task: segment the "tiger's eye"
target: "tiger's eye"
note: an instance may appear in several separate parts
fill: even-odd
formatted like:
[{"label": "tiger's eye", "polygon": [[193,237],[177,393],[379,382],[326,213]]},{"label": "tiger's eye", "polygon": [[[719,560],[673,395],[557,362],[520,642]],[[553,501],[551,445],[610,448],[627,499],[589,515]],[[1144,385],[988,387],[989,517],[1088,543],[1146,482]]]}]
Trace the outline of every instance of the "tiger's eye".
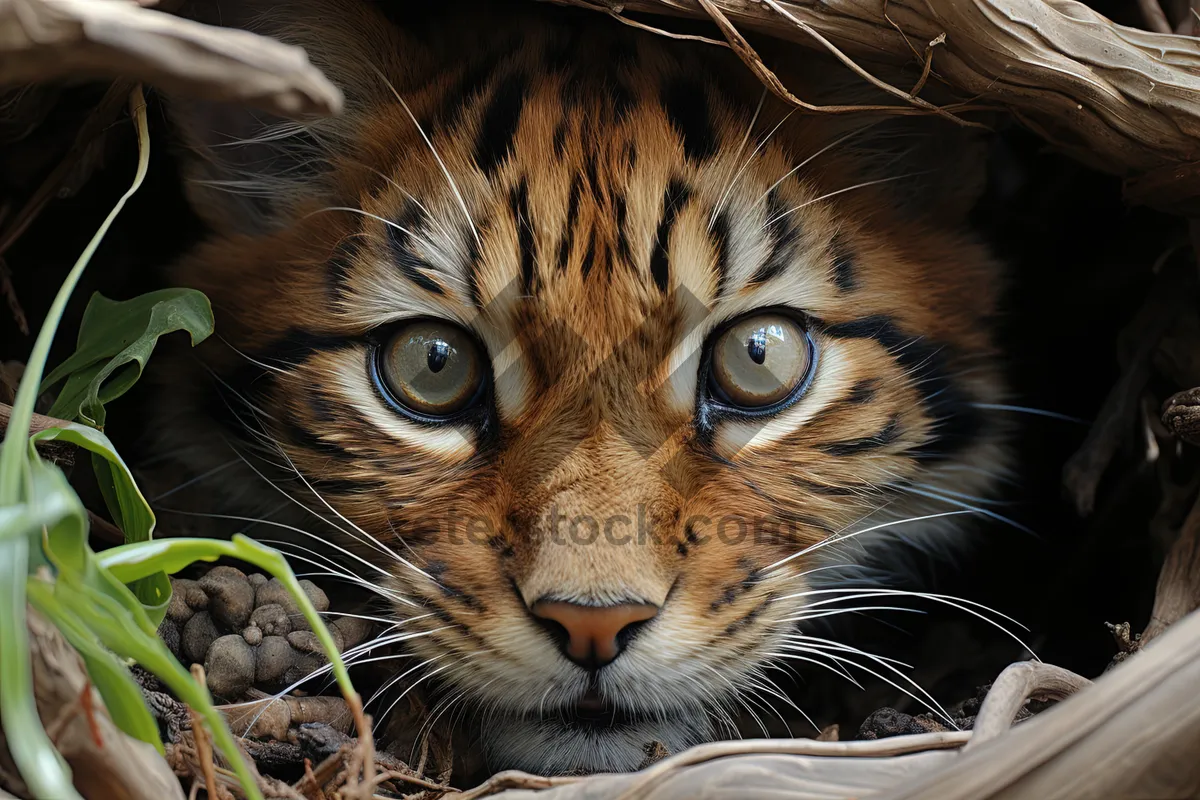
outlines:
[{"label": "tiger's eye", "polygon": [[478,346],[471,334],[456,325],[432,320],[419,320],[404,326],[389,339],[380,353],[380,374],[388,389],[397,401],[413,411],[432,416],[446,416],[462,410],[477,399],[484,375],[484,369]]},{"label": "tiger's eye", "polygon": [[806,332],[796,321],[785,315],[769,313],[747,317],[734,323],[718,336],[711,353],[710,381],[718,396],[735,406],[750,409],[764,408],[784,400],[806,379],[812,363],[812,348]]}]

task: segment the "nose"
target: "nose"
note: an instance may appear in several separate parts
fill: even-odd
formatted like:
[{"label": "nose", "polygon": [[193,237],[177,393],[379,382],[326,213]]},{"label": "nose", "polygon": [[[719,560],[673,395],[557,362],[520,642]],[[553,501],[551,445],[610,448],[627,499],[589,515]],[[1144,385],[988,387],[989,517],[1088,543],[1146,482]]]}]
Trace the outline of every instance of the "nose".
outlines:
[{"label": "nose", "polygon": [[558,640],[565,655],[571,660],[589,670],[595,670],[615,660],[638,626],[658,615],[658,606],[628,603],[603,606],[588,606],[569,602],[540,600],[532,605],[531,611]]}]

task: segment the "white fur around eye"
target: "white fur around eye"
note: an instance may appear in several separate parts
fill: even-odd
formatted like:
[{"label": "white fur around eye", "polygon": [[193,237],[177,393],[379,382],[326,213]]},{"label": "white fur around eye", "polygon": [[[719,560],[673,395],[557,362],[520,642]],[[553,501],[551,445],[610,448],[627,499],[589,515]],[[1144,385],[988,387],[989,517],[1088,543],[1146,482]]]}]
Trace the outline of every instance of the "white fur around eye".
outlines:
[{"label": "white fur around eye", "polygon": [[854,380],[853,371],[847,368],[846,348],[835,340],[818,339],[814,342],[819,351],[816,371],[806,392],[793,405],[773,416],[739,420],[723,420],[718,425],[714,442],[716,450],[722,457],[733,459],[743,450],[752,450],[778,441],[797,431],[839,399],[847,394]]},{"label": "white fur around eye", "polygon": [[372,384],[365,368],[367,354],[365,348],[353,348],[339,352],[330,366],[329,381],[336,388],[340,399],[354,409],[381,433],[406,445],[457,462],[464,461],[474,453],[474,446],[464,431],[454,426],[424,426],[405,419],[386,404]]}]

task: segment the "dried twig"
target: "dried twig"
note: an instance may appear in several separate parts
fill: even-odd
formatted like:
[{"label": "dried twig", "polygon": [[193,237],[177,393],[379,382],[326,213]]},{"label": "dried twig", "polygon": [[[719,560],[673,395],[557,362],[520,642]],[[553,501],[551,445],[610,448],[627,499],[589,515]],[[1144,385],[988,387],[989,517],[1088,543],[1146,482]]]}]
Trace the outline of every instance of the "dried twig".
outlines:
[{"label": "dried twig", "polygon": [[[944,33],[944,44],[935,49],[931,73],[962,96],[1002,106],[1057,147],[1091,167],[1131,179],[1126,194],[1135,201],[1167,207],[1200,195],[1200,111],[1194,99],[1200,90],[1200,39],[1120,27],[1082,4],[1068,0],[972,0],[932,3],[921,0],[888,0],[887,4],[842,0],[824,0],[819,3],[795,0],[710,0],[734,26],[824,50],[832,42],[848,61],[859,59],[904,66],[922,63],[910,42],[931,42]],[[623,10],[711,18],[701,0],[623,0]],[[550,0],[561,4],[594,6],[594,0]],[[911,93],[891,87],[907,100]]]},{"label": "dried twig", "polygon": [[1006,668],[993,683],[986,696],[975,719],[972,737],[964,749],[973,749],[995,738],[1009,729],[1018,711],[1033,697],[1050,700],[1061,700],[1081,689],[1091,685],[1091,681],[1074,673],[1056,666],[1039,662],[1027,661],[1013,664]]},{"label": "dried twig", "polygon": [[[197,713],[189,707],[188,710],[195,747],[206,790],[213,800],[224,800],[225,796],[223,789],[217,781],[211,743],[203,721]],[[206,686],[206,680],[203,666],[199,664],[192,664],[191,673],[193,677],[200,686]]]},{"label": "dried twig", "polygon": [[1143,646],[1163,633],[1169,627],[1188,614],[1200,607],[1200,500],[1196,501],[1182,526],[1178,537],[1170,549],[1160,572],[1150,621],[1140,637],[1139,644]]},{"label": "dried twig", "polygon": [[12,274],[4,259],[0,256],[0,296],[3,296],[8,305],[10,313],[19,331],[25,336],[30,336],[30,331],[27,318],[18,298],[12,282]]},{"label": "dried twig", "polygon": [[539,790],[574,784],[586,779],[571,776],[553,777],[543,777],[516,770],[509,770],[495,774],[483,784],[460,794],[453,795],[453,800],[477,800],[510,789]]},{"label": "dried twig", "polygon": [[1188,287],[1195,284],[1195,265],[1178,258],[1164,258],[1158,278],[1137,314],[1121,333],[1121,339],[1128,351],[1122,359],[1122,375],[1107,397],[1084,443],[1064,466],[1064,483],[1081,515],[1089,515],[1094,507],[1096,492],[1102,477],[1118,447],[1128,434],[1140,409],[1140,397],[1152,370],[1151,357],[1160,340],[1180,311],[1193,301]]},{"label": "dried twig", "polygon": [[816,105],[803,100],[793,94],[763,61],[757,52],[712,0],[696,0],[725,36],[730,47],[763,84],[774,94],[788,104],[806,111],[837,114],[872,112],[905,114],[934,112],[945,115],[961,124],[976,127],[982,127],[975,123],[960,119],[944,109],[932,106],[928,108],[890,105]]}]

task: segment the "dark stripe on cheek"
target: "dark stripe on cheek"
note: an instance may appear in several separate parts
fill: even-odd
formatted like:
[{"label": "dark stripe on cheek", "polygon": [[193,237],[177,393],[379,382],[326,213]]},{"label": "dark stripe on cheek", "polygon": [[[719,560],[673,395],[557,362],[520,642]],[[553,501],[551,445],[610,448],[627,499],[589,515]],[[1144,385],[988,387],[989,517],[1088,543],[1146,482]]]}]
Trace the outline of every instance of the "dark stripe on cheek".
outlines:
[{"label": "dark stripe on cheek", "polygon": [[834,282],[840,291],[845,292],[852,291],[858,287],[857,276],[857,270],[854,255],[845,237],[840,233],[833,237],[830,247]]},{"label": "dark stripe on cheek", "polygon": [[[617,238],[616,248],[618,256],[629,266],[634,266],[631,252],[626,233],[627,209],[626,199],[623,195],[619,194],[614,197],[614,207]],[[611,274],[611,260],[608,267]]]},{"label": "dark stripe on cheek", "polygon": [[[298,329],[291,329],[265,346],[258,348],[251,354],[254,359],[270,366],[291,367],[302,363],[318,352],[333,352],[353,346],[358,342],[344,336],[335,336],[320,334]],[[258,371],[263,371],[258,366],[246,365]]]},{"label": "dark stripe on cheek", "polygon": [[865,379],[857,382],[852,386],[850,391],[845,399],[846,402],[859,405],[869,403],[875,396],[881,383],[876,379]]},{"label": "dark stripe on cheek", "polygon": [[722,297],[728,284],[730,267],[730,245],[731,225],[729,216],[726,211],[722,211],[715,219],[710,232],[712,237],[716,255],[715,266],[717,280],[716,295],[718,299]]},{"label": "dark stripe on cheek", "polygon": [[684,77],[675,77],[668,80],[661,89],[661,98],[667,117],[681,139],[686,156],[691,160],[700,161],[708,159],[716,152],[717,146],[716,136],[710,119],[708,102],[704,87],[698,80]]},{"label": "dark stripe on cheek", "polygon": [[327,262],[327,276],[330,295],[335,300],[345,298],[354,263],[361,251],[361,242],[356,238],[348,238],[343,240],[336,245]]},{"label": "dark stripe on cheek", "polygon": [[770,247],[767,258],[750,279],[750,285],[763,283],[776,277],[786,269],[795,258],[801,242],[801,231],[792,214],[787,213],[788,209],[776,190],[772,190],[768,195],[766,206],[766,231],[769,239]]},{"label": "dark stripe on cheek", "polygon": [[483,116],[475,146],[475,161],[484,174],[490,177],[511,152],[528,90],[528,79],[522,74],[512,74],[501,79],[494,91]]},{"label": "dark stripe on cheek", "polygon": [[554,131],[552,144],[555,155],[558,160],[562,160],[565,155],[565,141],[567,130],[565,121],[560,121]]},{"label": "dark stripe on cheek", "polygon": [[655,284],[661,292],[666,292],[669,282],[669,242],[671,233],[678,215],[690,198],[691,191],[680,179],[672,179],[665,190],[660,221],[656,234],[656,240],[650,262],[650,272]]},{"label": "dark stripe on cheek", "polygon": [[517,231],[522,287],[524,295],[532,295],[537,292],[539,283],[536,268],[536,260],[534,236],[528,201],[528,188],[526,180],[522,179],[518,186],[510,192],[509,204]]},{"label": "dark stripe on cheek", "polygon": [[581,177],[577,174],[573,178],[570,188],[564,233],[560,243],[557,261],[557,267],[560,272],[566,272],[571,249],[573,245],[574,235],[575,219],[578,213],[578,209],[582,187]]},{"label": "dark stripe on cheek", "polygon": [[334,458],[340,461],[353,461],[355,456],[336,443],[324,440],[316,433],[304,427],[297,422],[290,419],[280,423],[281,431],[288,441],[294,445],[309,451]]},{"label": "dark stripe on cheek", "polygon": [[844,457],[880,449],[896,441],[900,435],[900,425],[898,416],[893,415],[885,427],[872,436],[842,441],[820,446],[819,449],[826,454],[835,457]]},{"label": "dark stripe on cheek", "polygon": [[480,266],[480,242],[468,231],[463,234],[462,240],[467,243],[468,251],[468,259],[466,273],[467,288],[471,303],[479,310],[483,310],[484,306],[481,297],[477,272]]},{"label": "dark stripe on cheek", "polygon": [[397,268],[406,279],[427,291],[440,295],[446,294],[444,288],[431,278],[424,274],[424,270],[435,271],[434,267],[413,251],[413,234],[425,221],[425,214],[411,197],[406,203],[396,224],[386,226],[387,237],[392,258]]},{"label": "dark stripe on cheek", "polygon": [[920,396],[926,413],[933,421],[931,434],[925,442],[909,451],[915,456],[933,462],[951,457],[975,441],[985,428],[985,418],[981,410],[974,407],[968,393],[950,378],[953,351],[947,346],[936,346],[904,334],[889,317],[879,315],[827,326],[822,331],[827,335],[838,338],[857,339],[870,338],[879,342],[906,372]]},{"label": "dark stripe on cheek", "polygon": [[583,278],[586,279],[592,270],[594,265],[596,238],[594,227],[589,233],[588,245],[581,263],[581,273]]}]

